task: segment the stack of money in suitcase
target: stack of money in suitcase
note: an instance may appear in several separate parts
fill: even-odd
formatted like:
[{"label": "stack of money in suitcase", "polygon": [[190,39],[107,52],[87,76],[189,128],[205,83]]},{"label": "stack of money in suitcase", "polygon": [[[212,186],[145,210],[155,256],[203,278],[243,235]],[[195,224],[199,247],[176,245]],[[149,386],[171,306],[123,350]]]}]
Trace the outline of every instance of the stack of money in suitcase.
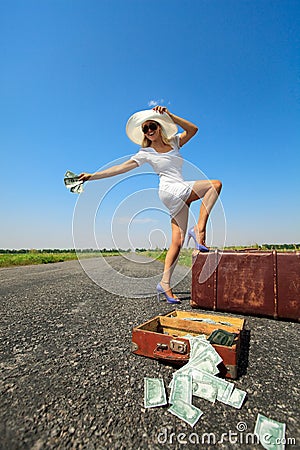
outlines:
[{"label": "stack of money in suitcase", "polygon": [[241,333],[244,327],[244,320],[236,317],[216,315],[214,314],[204,314],[192,311],[186,311],[176,310],[166,314],[154,317],[145,323],[133,328],[132,335],[132,352],[136,354],[152,358],[159,359],[182,365],[188,362],[192,353],[191,341],[185,336],[188,334],[195,337],[199,335],[205,335],[205,340],[210,340],[213,345],[213,349],[219,354],[219,362],[218,371],[226,377],[236,379],[238,370],[238,362],[240,354],[241,344]]}]

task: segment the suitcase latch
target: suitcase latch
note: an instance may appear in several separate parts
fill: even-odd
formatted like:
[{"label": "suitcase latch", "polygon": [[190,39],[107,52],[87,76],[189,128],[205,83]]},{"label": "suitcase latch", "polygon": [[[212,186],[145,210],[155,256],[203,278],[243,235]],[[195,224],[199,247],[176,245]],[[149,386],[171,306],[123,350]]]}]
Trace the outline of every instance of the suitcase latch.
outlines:
[{"label": "suitcase latch", "polygon": [[184,342],[177,340],[171,340],[170,343],[170,348],[173,352],[182,354],[186,354],[187,352],[187,344]]}]

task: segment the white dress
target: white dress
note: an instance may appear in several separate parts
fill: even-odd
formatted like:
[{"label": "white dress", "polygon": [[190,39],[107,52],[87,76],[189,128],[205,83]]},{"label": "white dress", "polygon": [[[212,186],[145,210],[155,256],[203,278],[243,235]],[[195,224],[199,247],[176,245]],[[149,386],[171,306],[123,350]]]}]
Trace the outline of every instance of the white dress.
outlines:
[{"label": "white dress", "polygon": [[169,210],[172,218],[181,210],[191,193],[195,181],[185,181],[182,176],[182,171],[183,159],[179,150],[180,148],[179,143],[180,135],[176,135],[171,139],[170,144],[173,148],[169,151],[165,153],[160,153],[151,147],[141,148],[135,155],[131,157],[139,166],[145,163],[149,163],[160,177],[159,186],[159,196],[161,200]]}]

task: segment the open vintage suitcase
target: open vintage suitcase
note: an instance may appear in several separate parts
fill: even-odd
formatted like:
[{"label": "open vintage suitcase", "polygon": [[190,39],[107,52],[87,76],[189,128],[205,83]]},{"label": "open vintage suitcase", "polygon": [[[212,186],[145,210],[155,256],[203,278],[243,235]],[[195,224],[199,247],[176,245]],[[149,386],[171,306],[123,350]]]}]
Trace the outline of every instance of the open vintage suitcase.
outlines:
[{"label": "open vintage suitcase", "polygon": [[299,320],[300,314],[300,252],[255,251],[250,250],[248,251],[218,251],[206,253],[199,253],[193,256],[192,279],[191,306],[195,308],[234,312],[245,314],[268,316],[276,318]]},{"label": "open vintage suitcase", "polygon": [[[192,311],[184,311],[176,310],[164,315],[160,315],[155,317],[143,324],[133,328],[132,335],[132,352],[136,354],[181,365],[187,363],[189,359],[190,349],[189,339],[183,336],[188,334],[193,335],[205,334],[208,337],[215,329],[220,329],[237,334],[231,346],[212,344],[223,360],[223,362],[218,367],[221,374],[233,379],[237,377],[238,360],[240,352],[241,333],[244,326],[244,319],[226,316],[211,314],[202,314]],[[207,319],[215,321],[215,323],[207,323],[196,320]]]}]

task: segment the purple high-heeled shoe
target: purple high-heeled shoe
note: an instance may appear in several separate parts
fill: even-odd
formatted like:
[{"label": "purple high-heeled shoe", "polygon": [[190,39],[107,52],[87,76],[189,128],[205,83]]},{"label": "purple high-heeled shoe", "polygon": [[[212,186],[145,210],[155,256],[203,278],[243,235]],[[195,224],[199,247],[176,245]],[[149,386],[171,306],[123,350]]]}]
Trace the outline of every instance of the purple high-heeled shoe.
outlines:
[{"label": "purple high-heeled shoe", "polygon": [[209,249],[205,246],[197,242],[197,240],[195,232],[193,227],[189,229],[188,233],[187,246],[189,242],[191,237],[193,238],[196,246],[196,249],[200,251],[201,252],[209,252]]},{"label": "purple high-heeled shoe", "polygon": [[157,294],[158,302],[160,299],[160,294],[163,294],[166,298],[166,300],[168,303],[177,304],[181,303],[179,299],[177,298],[170,297],[168,296],[163,288],[160,283],[158,283],[156,288],[157,290]]}]

